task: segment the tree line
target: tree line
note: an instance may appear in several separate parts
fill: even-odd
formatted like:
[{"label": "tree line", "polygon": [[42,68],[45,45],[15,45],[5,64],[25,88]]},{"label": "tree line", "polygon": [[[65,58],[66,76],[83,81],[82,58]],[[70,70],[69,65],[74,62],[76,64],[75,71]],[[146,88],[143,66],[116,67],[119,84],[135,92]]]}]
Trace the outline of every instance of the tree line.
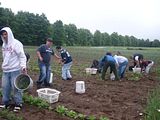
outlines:
[{"label": "tree line", "polygon": [[[42,15],[26,12],[20,11],[16,14],[13,13],[11,9],[0,7],[0,25],[1,27],[5,26],[9,26],[12,30],[17,39],[21,41],[24,45],[39,45],[45,43],[45,38],[50,37],[54,38],[54,43],[55,45],[78,46],[123,46],[152,47],[160,47],[160,41],[157,39],[150,41],[149,39],[143,40],[145,39],[139,39],[133,36],[129,36],[127,35],[123,36],[118,34],[116,31],[109,35],[107,32],[102,33],[98,30],[96,30],[93,34],[87,29],[81,28],[77,28],[75,24],[65,24],[60,20],[58,20],[52,24],[49,21],[45,15],[46,14],[40,14]],[[0,41],[1,45],[3,41]]]}]

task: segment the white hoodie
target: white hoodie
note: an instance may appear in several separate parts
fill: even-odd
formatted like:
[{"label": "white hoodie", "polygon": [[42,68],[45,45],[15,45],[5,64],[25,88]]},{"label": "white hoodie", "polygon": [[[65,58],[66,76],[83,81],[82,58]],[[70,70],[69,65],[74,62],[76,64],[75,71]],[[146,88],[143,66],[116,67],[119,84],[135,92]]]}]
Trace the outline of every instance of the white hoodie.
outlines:
[{"label": "white hoodie", "polygon": [[2,53],[3,59],[2,68],[3,72],[11,72],[19,70],[23,70],[21,69],[26,68],[26,57],[24,52],[22,43],[14,38],[13,34],[10,28],[9,27],[5,27],[2,29],[0,29],[6,31],[8,34],[8,42],[7,44],[1,35],[1,37],[3,42],[2,49]]}]

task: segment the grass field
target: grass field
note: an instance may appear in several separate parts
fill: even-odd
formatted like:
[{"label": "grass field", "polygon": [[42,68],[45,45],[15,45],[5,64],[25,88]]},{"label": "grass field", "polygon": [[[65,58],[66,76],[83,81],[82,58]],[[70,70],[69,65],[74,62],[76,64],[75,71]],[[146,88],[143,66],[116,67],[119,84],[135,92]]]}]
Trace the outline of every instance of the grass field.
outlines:
[{"label": "grass field", "polygon": [[[131,49],[133,50],[128,50],[128,47],[68,47],[64,48],[67,49],[70,53],[72,56],[74,61],[78,64],[82,64],[82,62],[84,66],[90,66],[94,58],[95,59],[99,60],[106,52],[113,52],[111,53],[116,54],[117,51],[119,51],[125,56],[129,59],[130,59],[129,57],[135,53],[140,53],[144,55],[144,59],[151,60],[153,60],[154,61],[156,65],[160,65],[160,51],[159,53],[160,48],[142,48],[142,50],[138,50],[140,49],[135,47]],[[32,62],[37,65],[37,59],[35,58],[36,50],[39,47],[25,47],[25,51],[29,53],[31,56],[35,56],[30,59],[34,59],[30,61]],[[53,62],[52,66],[56,66],[57,63]],[[73,68],[75,67],[77,66],[73,66]]]}]

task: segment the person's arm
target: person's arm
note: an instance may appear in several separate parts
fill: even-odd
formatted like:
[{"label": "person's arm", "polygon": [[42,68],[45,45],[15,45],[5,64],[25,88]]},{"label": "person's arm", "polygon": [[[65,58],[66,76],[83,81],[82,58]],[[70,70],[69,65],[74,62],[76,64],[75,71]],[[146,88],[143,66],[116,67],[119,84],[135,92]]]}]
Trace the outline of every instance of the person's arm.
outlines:
[{"label": "person's arm", "polygon": [[26,63],[26,58],[23,47],[23,44],[19,42],[19,43],[16,44],[15,51],[19,58],[21,70],[23,74],[24,73],[27,74]]},{"label": "person's arm", "polygon": [[61,59],[61,57],[59,57],[55,52],[54,55],[57,59]]},{"label": "person's arm", "polygon": [[114,56],[116,68],[120,67],[119,66],[119,65],[118,61],[117,56]]},{"label": "person's arm", "polygon": [[43,61],[43,59],[39,51],[37,49],[37,55],[40,61]]}]

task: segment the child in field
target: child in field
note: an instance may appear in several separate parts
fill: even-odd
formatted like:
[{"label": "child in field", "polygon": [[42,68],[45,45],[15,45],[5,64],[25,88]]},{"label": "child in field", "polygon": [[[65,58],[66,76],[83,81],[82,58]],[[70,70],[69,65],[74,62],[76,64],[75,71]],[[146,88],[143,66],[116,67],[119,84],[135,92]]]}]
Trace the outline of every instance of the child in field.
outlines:
[{"label": "child in field", "polygon": [[61,46],[57,46],[56,49],[59,53],[60,51],[61,56],[62,70],[62,80],[71,80],[72,78],[70,71],[70,69],[72,65],[72,58],[68,51],[66,51],[66,50],[61,48]]}]

